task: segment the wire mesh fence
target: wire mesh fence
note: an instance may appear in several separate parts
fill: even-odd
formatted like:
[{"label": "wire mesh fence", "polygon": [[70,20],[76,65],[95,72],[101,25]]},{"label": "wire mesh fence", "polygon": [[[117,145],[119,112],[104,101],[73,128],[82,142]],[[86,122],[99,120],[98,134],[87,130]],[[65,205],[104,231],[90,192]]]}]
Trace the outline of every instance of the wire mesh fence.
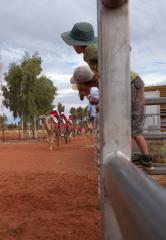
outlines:
[{"label": "wire mesh fence", "polygon": [[[0,128],[0,143],[11,141],[21,141],[30,140],[30,141],[34,140],[39,141],[46,140],[48,136],[47,133],[47,132],[44,128],[36,129],[37,130],[31,129],[23,129],[25,130],[19,129],[14,129]],[[92,128],[91,130],[85,122],[82,126],[81,124],[75,125],[73,132],[73,137],[78,136],[85,136],[88,138],[93,138],[93,133]]]},{"label": "wire mesh fence", "polygon": [[17,129],[0,129],[0,142],[13,141],[11,140],[16,141],[28,140],[37,139],[45,139],[46,137],[46,131],[43,129],[39,129],[35,131],[34,130],[24,129],[25,130]]}]

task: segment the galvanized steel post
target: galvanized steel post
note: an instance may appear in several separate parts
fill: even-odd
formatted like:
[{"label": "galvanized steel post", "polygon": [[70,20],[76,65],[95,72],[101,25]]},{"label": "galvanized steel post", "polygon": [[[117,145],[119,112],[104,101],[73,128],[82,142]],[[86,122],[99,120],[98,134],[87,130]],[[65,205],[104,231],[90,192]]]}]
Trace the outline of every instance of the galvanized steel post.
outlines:
[{"label": "galvanized steel post", "polygon": [[104,176],[103,165],[110,154],[113,157],[120,153],[128,160],[130,160],[131,150],[131,132],[130,128],[131,124],[130,110],[131,106],[130,88],[129,65],[129,39],[128,6],[127,1],[102,0],[98,0],[98,20],[99,52],[100,91],[100,145],[102,189],[103,221],[103,239],[106,240],[112,239],[117,240],[121,240],[123,239],[116,221],[116,218],[108,200],[107,194],[104,190]]},{"label": "galvanized steel post", "polygon": [[101,146],[103,158],[107,155],[119,151],[126,155],[126,156],[130,157],[130,135],[131,137],[130,128],[130,108],[131,104],[130,89],[129,64],[129,43],[128,10],[128,4],[124,4],[124,5],[118,8],[114,9],[104,7],[100,1],[98,1],[98,9],[99,43],[99,54],[100,88],[101,97],[100,100],[100,118]]}]

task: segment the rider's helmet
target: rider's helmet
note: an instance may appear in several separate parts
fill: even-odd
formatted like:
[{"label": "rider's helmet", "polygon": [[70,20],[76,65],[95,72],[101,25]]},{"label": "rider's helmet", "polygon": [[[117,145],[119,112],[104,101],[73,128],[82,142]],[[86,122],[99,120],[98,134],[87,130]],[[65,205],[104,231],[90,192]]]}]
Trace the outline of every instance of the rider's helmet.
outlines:
[{"label": "rider's helmet", "polygon": [[57,108],[55,107],[54,106],[53,111],[57,111]]},{"label": "rider's helmet", "polygon": [[64,114],[64,112],[61,112],[61,114]]}]

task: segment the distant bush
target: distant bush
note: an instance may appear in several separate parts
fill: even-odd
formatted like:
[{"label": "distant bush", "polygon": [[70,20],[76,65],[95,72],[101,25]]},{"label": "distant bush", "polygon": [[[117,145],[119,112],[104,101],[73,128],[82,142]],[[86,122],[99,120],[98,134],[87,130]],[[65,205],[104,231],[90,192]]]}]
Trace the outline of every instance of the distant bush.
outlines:
[{"label": "distant bush", "polygon": [[18,128],[17,124],[7,124],[7,129],[18,129]]}]

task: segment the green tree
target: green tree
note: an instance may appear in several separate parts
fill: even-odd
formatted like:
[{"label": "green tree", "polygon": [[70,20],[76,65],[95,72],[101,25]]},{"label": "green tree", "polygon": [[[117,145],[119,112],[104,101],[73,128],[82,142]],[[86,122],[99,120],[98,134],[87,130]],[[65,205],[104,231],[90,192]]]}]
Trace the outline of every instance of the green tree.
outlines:
[{"label": "green tree", "polygon": [[46,112],[51,108],[54,97],[57,93],[57,88],[53,86],[53,84],[50,79],[43,75],[41,76],[42,69],[41,66],[42,60],[40,56],[36,53],[31,56],[26,52],[22,59],[20,64],[13,63],[9,65],[9,69],[5,76],[6,85],[3,86],[2,89],[4,100],[3,102],[6,107],[10,109],[13,114],[14,118],[19,117],[21,120],[22,129],[24,124],[25,123],[29,123],[28,125],[33,122],[35,123],[38,116],[44,112]]},{"label": "green tree", "polygon": [[27,53],[25,53],[25,55],[22,60],[21,64],[22,74],[23,72],[22,79],[22,85],[23,105],[23,112],[25,121],[31,122],[30,121],[32,118],[37,115],[38,110],[37,109],[37,105],[35,104],[36,96],[36,83],[37,79],[41,73],[42,70],[41,65],[42,61],[40,56],[36,52],[35,54],[31,56]]},{"label": "green tree", "polygon": [[76,110],[74,107],[71,107],[69,111],[72,115],[74,115]]},{"label": "green tree", "polygon": [[12,124],[7,124],[7,128],[10,129],[17,129],[18,128],[17,124],[14,124],[10,123]]},{"label": "green tree", "polygon": [[77,109],[78,119],[79,120],[82,122],[84,118],[84,111],[82,107],[78,107]]},{"label": "green tree", "polygon": [[4,128],[5,124],[6,126],[7,120],[7,116],[5,114],[1,114],[3,115],[0,115],[0,127],[3,128]]},{"label": "green tree", "polygon": [[5,80],[7,85],[6,86],[2,86],[2,90],[3,96],[4,97],[3,104],[13,112],[13,114],[14,118],[19,117],[21,117],[21,115],[23,111],[23,94],[22,90],[23,86],[22,87],[23,77],[23,73],[21,68],[22,67],[14,63],[9,65],[9,70],[7,74],[5,74]]},{"label": "green tree", "polygon": [[58,105],[58,111],[60,114],[65,111],[65,107],[66,106],[62,105],[63,104],[59,102]]},{"label": "green tree", "polygon": [[75,120],[77,120],[81,122],[84,121],[87,116],[86,106],[85,108],[84,108],[80,106],[81,107],[76,108],[72,107],[70,108],[70,112],[73,116]]},{"label": "green tree", "polygon": [[71,107],[69,112],[71,113],[74,118],[74,120],[78,120],[78,118],[77,109],[73,107]]},{"label": "green tree", "polygon": [[41,114],[45,113],[52,108],[52,103],[54,99],[55,95],[57,95],[57,88],[55,87],[54,86],[52,81],[45,76],[43,75],[36,80],[35,89],[35,93],[36,97],[35,98],[35,102],[37,110],[37,115],[41,115]]}]

